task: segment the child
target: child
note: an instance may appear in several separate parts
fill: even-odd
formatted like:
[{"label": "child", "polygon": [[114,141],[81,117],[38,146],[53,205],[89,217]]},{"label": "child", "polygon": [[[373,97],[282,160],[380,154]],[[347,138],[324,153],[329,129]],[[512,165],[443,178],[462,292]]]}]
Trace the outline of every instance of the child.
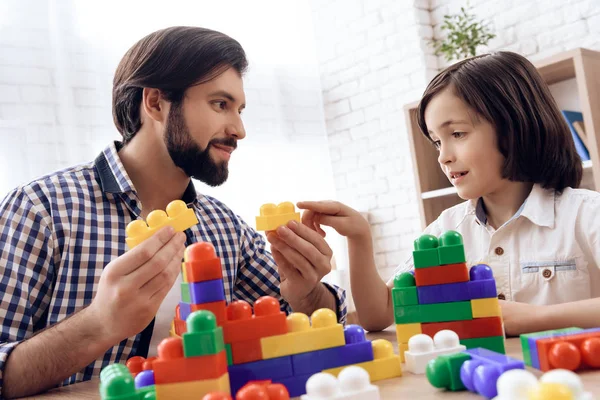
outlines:
[{"label": "child", "polygon": [[[572,326],[587,327],[600,326],[600,193],[576,188],[582,179],[582,162],[575,149],[571,134],[547,86],[531,63],[521,56],[510,52],[499,52],[467,59],[451,66],[436,76],[427,87],[418,108],[418,122],[422,132],[438,150],[440,166],[460,196],[467,201],[446,210],[424,232],[437,236],[448,230],[456,230],[463,236],[468,266],[484,260],[493,270],[501,303],[506,332],[511,335]],[[391,297],[392,280],[386,284],[380,277],[374,263],[372,242],[368,223],[355,210],[336,202],[300,202],[297,207],[307,210],[302,221],[322,233],[319,224],[330,226],[348,238],[351,287],[359,320],[367,330],[381,330],[393,323],[393,308]],[[411,261],[397,271],[413,268]]]}]

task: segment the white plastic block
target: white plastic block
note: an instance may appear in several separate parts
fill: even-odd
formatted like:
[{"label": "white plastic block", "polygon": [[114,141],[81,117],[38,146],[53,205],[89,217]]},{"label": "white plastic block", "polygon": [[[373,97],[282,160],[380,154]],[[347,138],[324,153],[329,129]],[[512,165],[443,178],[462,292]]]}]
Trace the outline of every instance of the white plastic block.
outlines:
[{"label": "white plastic block", "polygon": [[572,400],[594,400],[593,394],[584,391],[583,384],[580,377],[572,371],[562,369],[558,369],[547,372],[538,380],[531,372],[521,369],[514,369],[506,372],[501,375],[497,382],[497,386],[498,396],[493,400],[528,400],[532,398],[541,383],[555,383],[563,385],[569,389],[572,395]]},{"label": "white plastic block", "polygon": [[458,335],[454,331],[448,330],[442,330],[435,334],[433,339],[429,336],[425,334],[420,334],[410,337],[408,344],[408,349],[405,353],[406,370],[414,374],[424,374],[429,361],[435,359],[440,355],[460,352],[466,350],[465,346],[460,344]]},{"label": "white plastic block", "polygon": [[310,377],[306,385],[306,394],[301,396],[301,400],[362,400],[366,399],[373,400],[380,400],[379,388],[371,384],[368,372],[362,368],[357,366],[349,366],[341,371],[337,378],[327,373],[318,373]]}]

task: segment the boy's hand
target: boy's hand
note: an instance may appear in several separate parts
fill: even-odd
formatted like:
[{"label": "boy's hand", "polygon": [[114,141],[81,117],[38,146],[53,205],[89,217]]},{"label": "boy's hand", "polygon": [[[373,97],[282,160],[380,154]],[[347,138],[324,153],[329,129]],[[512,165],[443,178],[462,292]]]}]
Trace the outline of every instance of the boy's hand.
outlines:
[{"label": "boy's hand", "polygon": [[326,233],[322,230],[321,225],[329,226],[335,229],[338,233],[351,239],[364,238],[370,236],[370,227],[368,221],[357,211],[337,201],[307,201],[297,203],[297,208],[305,210],[302,215],[302,220],[303,224],[318,232],[324,237]]},{"label": "boy's hand", "polygon": [[511,301],[499,300],[505,332],[507,336],[517,336],[521,334],[545,330],[542,324],[546,323],[545,318],[545,314],[547,306],[534,305],[525,303],[520,303]]}]

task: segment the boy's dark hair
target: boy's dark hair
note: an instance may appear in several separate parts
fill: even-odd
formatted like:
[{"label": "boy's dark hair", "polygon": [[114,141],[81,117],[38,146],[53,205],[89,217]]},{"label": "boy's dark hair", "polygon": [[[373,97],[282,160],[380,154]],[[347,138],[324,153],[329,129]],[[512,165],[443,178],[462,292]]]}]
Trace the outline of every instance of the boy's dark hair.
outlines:
[{"label": "boy's dark hair", "polygon": [[129,49],[120,62],[114,75],[112,105],[114,121],[126,144],[141,128],[140,107],[144,87],[160,89],[167,100],[176,104],[181,102],[188,87],[209,81],[232,66],[242,76],[248,64],[244,50],[237,41],[222,33],[203,28],[178,26],[157,31],[146,36]]},{"label": "boy's dark hair", "polygon": [[430,139],[424,116],[426,108],[431,99],[446,88],[451,88],[455,94],[478,114],[492,124],[496,130],[498,147],[505,160],[502,172],[503,177],[513,181],[540,183],[543,188],[552,188],[561,193],[566,187],[578,187],[581,181],[583,171],[581,159],[577,152],[568,126],[548,88],[536,69],[526,58],[511,52],[497,52],[467,59],[454,64],[440,73],[429,83],[418,106],[418,124],[423,134]]}]

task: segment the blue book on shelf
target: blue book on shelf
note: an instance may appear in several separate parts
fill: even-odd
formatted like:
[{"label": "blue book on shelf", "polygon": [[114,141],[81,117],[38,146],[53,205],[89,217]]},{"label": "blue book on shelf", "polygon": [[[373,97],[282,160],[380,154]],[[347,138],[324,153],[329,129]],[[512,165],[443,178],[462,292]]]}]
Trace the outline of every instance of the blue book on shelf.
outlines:
[{"label": "blue book on shelf", "polygon": [[590,160],[589,152],[584,144],[578,135],[572,123],[579,121],[583,121],[583,116],[581,112],[563,110],[561,111],[565,118],[567,122],[571,132],[575,145],[577,151],[583,161]]}]

